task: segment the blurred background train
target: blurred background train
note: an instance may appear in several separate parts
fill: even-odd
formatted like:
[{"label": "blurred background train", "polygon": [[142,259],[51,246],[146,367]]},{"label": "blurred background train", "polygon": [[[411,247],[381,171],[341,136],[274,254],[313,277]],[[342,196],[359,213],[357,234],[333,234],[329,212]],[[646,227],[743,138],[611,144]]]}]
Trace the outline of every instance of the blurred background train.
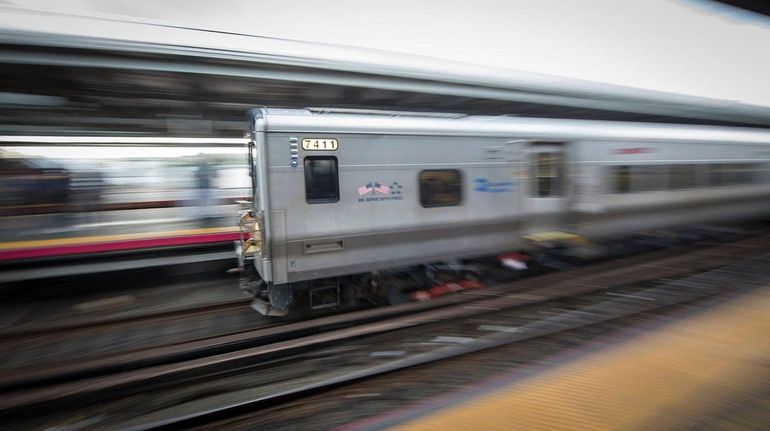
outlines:
[{"label": "blurred background train", "polygon": [[[227,247],[237,237],[232,215],[237,201],[250,195],[245,140],[229,138],[214,139],[18,136],[5,136],[0,143],[0,269],[0,282],[13,282],[40,277],[115,270],[115,265],[94,266],[110,257],[127,269],[132,266],[126,255],[155,250],[175,248],[177,254],[198,247]],[[80,269],[66,264],[76,261],[91,264]],[[135,267],[146,267],[149,263],[137,261]],[[224,257],[209,253],[208,259]]]},{"label": "blurred background train", "polygon": [[624,122],[328,109],[280,110],[253,110],[249,122],[249,158],[253,185],[252,208],[241,215],[241,229],[245,233],[239,253],[245,275],[241,286],[255,295],[255,308],[264,314],[284,315],[298,296],[309,293],[312,308],[338,305],[341,289],[354,282],[347,276],[431,262],[488,255],[531,247],[532,239],[594,238],[710,222],[755,218],[770,214],[770,132],[761,129]]},{"label": "blurred background train", "polygon": [[[0,210],[3,216],[57,212],[77,212],[80,207],[89,206],[95,210],[102,209],[141,207],[189,206],[199,198],[194,190],[205,188],[217,189],[215,201],[228,197],[240,197],[248,190],[246,174],[247,169],[241,165],[246,149],[221,147],[185,148],[162,146],[163,140],[156,140],[158,146],[151,148],[115,143],[111,146],[93,146],[93,137],[89,142],[92,146],[58,146],[45,143],[46,137],[40,137],[40,142],[25,143],[25,146],[5,146],[0,141]],[[70,142],[77,142],[77,138],[69,138]],[[116,139],[106,139],[110,143]]]}]

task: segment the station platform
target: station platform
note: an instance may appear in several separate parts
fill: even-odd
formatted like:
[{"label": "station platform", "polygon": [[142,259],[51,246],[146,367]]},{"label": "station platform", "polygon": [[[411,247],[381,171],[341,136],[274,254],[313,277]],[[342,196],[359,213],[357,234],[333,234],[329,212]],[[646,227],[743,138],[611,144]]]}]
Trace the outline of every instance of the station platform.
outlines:
[{"label": "station platform", "polygon": [[125,234],[82,236],[67,238],[41,240],[6,242],[0,243],[0,261],[59,256],[65,256],[157,248],[161,247],[184,246],[229,242],[238,239],[239,233],[236,227],[220,227],[143,232]]},{"label": "station platform", "polygon": [[711,301],[705,309],[698,306],[648,327],[626,331],[576,354],[569,354],[536,366],[534,371],[515,371],[474,387],[357,424],[346,429],[445,430],[619,430],[722,429],[751,430],[768,429],[770,422],[770,285],[723,301]]},{"label": "station platform", "polygon": [[139,210],[92,213],[55,214],[19,217],[3,217],[0,229],[0,264],[29,259],[62,257],[87,254],[130,251],[168,247],[203,245],[231,242],[239,237],[235,219],[237,211],[233,206],[211,207],[209,218],[198,218],[195,208],[162,208]]}]

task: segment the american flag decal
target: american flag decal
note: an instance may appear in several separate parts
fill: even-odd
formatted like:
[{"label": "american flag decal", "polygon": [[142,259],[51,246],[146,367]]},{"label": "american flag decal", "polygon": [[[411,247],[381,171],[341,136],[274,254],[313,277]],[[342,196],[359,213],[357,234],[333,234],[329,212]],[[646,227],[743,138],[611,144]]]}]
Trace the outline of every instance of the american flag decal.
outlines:
[{"label": "american flag decal", "polygon": [[374,191],[379,194],[385,195],[389,195],[390,193],[390,187],[378,183],[374,183]]},{"label": "american flag decal", "polygon": [[375,190],[371,182],[366,185],[362,186],[358,188],[358,192],[359,196],[362,196],[369,193],[373,193]]},{"label": "american flag decal", "polygon": [[394,182],[388,185],[383,184],[376,181],[372,181],[357,188],[358,197],[361,198],[366,197],[366,200],[361,199],[358,201],[401,200],[402,200],[401,193],[402,186],[398,182]]}]

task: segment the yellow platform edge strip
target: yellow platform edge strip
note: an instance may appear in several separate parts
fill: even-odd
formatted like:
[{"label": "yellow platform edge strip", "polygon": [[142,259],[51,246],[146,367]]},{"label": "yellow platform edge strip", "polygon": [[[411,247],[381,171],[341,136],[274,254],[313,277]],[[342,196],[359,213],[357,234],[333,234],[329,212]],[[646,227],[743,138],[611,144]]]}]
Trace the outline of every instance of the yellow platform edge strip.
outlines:
[{"label": "yellow platform edge strip", "polygon": [[238,229],[234,227],[215,227],[211,228],[204,228],[180,230],[148,232],[133,233],[110,235],[78,237],[51,239],[8,242],[0,243],[0,250],[9,250],[39,248],[57,246],[100,243],[140,239],[173,237],[238,232]]}]

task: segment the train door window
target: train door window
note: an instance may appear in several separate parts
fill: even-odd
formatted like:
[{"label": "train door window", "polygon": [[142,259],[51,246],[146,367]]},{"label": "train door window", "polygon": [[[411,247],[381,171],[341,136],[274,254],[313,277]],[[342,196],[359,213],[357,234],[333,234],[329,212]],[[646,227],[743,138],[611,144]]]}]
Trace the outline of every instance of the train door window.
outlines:
[{"label": "train door window", "polygon": [[718,186],[723,185],[723,165],[719,164],[712,164],[708,166],[708,184],[711,186]]},{"label": "train door window", "polygon": [[723,167],[723,173],[722,171],[724,185],[737,185],[742,183],[744,175],[743,165],[739,164],[724,164]]},{"label": "train door window", "polygon": [[540,152],[533,155],[531,167],[534,187],[531,188],[531,195],[535,197],[553,197],[563,195],[563,175],[564,177],[563,154],[560,152]]},{"label": "train door window", "polygon": [[330,156],[315,156],[304,158],[304,168],[305,186],[306,202],[310,204],[331,203],[339,202],[338,162],[336,157]]},{"label": "train door window", "polygon": [[623,166],[615,166],[611,168],[611,176],[610,180],[611,190],[614,193],[629,193],[631,190],[631,170],[629,165],[625,165]]},{"label": "train door window", "polygon": [[420,196],[420,202],[422,206],[427,208],[434,207],[455,206],[460,205],[462,198],[462,176],[460,170],[450,169],[445,170],[424,170],[419,173]]},{"label": "train door window", "polygon": [[697,186],[697,165],[669,165],[668,180],[668,188],[672,190],[691,189]]}]

